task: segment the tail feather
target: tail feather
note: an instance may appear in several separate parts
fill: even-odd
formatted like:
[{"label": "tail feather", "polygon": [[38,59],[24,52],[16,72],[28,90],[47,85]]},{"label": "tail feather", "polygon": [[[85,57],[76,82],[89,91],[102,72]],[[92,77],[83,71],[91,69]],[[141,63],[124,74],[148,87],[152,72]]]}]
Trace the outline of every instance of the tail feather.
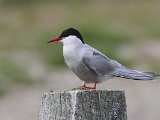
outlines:
[{"label": "tail feather", "polygon": [[115,77],[119,77],[128,79],[137,80],[152,80],[156,79],[157,76],[160,76],[160,74],[158,74],[151,72],[143,72],[135,70],[133,70],[123,67],[124,68],[119,68],[115,71],[112,73],[110,74]]}]

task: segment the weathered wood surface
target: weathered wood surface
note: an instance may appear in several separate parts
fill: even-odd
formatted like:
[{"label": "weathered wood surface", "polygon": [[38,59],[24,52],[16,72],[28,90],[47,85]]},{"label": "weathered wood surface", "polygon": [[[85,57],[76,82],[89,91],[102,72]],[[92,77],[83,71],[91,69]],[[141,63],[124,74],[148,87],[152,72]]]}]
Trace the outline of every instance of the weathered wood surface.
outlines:
[{"label": "weathered wood surface", "polygon": [[126,104],[125,95],[123,91],[116,91],[96,90],[91,90],[93,91],[87,90],[82,91],[80,90],[74,90],[76,91],[56,92],[50,92],[44,93],[44,94],[42,98],[41,106],[39,114],[39,119],[42,120],[127,120]]}]

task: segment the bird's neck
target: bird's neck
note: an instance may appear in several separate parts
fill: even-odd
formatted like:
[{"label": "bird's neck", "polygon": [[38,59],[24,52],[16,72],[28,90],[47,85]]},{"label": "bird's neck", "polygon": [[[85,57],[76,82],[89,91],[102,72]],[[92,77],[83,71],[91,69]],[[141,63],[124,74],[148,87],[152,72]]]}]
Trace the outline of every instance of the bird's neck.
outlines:
[{"label": "bird's neck", "polygon": [[65,58],[71,58],[75,57],[80,53],[80,49],[82,49],[84,44],[83,44],[81,40],[78,40],[78,38],[74,38],[70,39],[65,39],[61,42],[63,42],[63,54]]}]

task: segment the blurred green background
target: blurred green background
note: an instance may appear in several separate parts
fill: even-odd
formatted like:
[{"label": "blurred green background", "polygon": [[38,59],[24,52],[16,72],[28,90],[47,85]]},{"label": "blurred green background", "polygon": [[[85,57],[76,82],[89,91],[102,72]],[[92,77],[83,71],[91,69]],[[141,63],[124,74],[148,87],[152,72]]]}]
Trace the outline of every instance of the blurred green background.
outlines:
[{"label": "blurred green background", "polygon": [[62,44],[58,43],[50,44],[45,43],[52,38],[60,34],[65,29],[71,27],[75,28],[80,31],[86,43],[87,43],[101,51],[111,58],[117,60],[124,65],[131,68],[146,71],[151,71],[160,72],[160,63],[159,65],[160,57],[160,1],[156,0],[134,0],[136,1],[130,0],[103,0],[99,1],[93,0],[83,0],[79,1],[69,0],[68,1],[62,0],[11,0],[0,0],[0,83],[0,96],[3,96],[4,94],[18,86],[35,86],[44,83],[48,71],[55,70],[61,70],[67,67],[63,63]]},{"label": "blurred green background", "polygon": [[[62,45],[57,43],[53,44],[47,44],[45,43],[53,37],[58,35],[65,29],[71,27],[78,29],[82,34],[86,42],[109,56],[110,58],[118,60],[123,64],[127,66],[133,66],[141,63],[136,63],[140,61],[144,64],[149,64],[149,69],[154,70],[160,70],[159,60],[154,59],[154,63],[152,57],[144,56],[148,53],[139,53],[144,51],[137,51],[136,47],[132,48],[140,43],[141,43],[141,47],[146,47],[147,50],[146,42],[159,41],[160,37],[160,1],[128,1],[124,0],[120,1],[116,0],[110,1],[89,1],[91,0],[75,1],[77,2],[71,0],[67,1],[49,0],[44,1],[42,0],[1,0],[0,9],[0,71],[0,78],[1,82],[0,87],[0,95],[13,84],[17,83],[24,84],[28,84],[33,82],[35,78],[28,73],[29,68],[24,66],[31,63],[25,63],[24,59],[31,59],[27,62],[32,62],[32,56],[34,60],[41,61],[46,64],[50,67],[64,67],[62,52]],[[145,55],[141,58],[141,54]],[[124,56],[125,53],[129,56]],[[143,58],[143,57],[147,57],[147,59]],[[152,46],[154,50],[154,46]]]}]

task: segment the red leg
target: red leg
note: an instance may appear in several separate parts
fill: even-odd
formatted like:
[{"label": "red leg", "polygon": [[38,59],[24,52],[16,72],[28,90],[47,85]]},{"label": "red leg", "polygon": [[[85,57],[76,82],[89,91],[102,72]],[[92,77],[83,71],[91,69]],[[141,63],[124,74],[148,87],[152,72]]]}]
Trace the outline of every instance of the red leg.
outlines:
[{"label": "red leg", "polygon": [[82,87],[86,87],[85,82],[84,83]]},{"label": "red leg", "polygon": [[97,82],[94,82],[94,86],[93,89],[96,89],[96,86]]},{"label": "red leg", "polygon": [[96,86],[97,82],[94,82],[94,86],[92,87],[87,87],[85,84],[85,83],[81,86],[81,90],[86,88],[91,89],[96,89]]},{"label": "red leg", "polygon": [[85,82],[84,82],[80,89],[82,90],[86,88]]}]

